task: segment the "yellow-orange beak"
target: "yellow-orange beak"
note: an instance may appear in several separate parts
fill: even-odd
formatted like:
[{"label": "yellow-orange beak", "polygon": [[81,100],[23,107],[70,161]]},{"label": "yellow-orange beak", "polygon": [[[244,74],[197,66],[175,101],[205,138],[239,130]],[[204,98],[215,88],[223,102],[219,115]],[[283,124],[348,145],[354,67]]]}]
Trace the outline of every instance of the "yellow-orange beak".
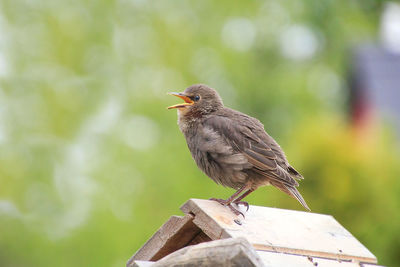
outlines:
[{"label": "yellow-orange beak", "polygon": [[167,94],[169,94],[180,98],[184,100],[186,102],[179,104],[178,104],[171,106],[167,107],[167,109],[184,108],[187,106],[193,105],[195,103],[189,97],[182,93],[171,92]]}]

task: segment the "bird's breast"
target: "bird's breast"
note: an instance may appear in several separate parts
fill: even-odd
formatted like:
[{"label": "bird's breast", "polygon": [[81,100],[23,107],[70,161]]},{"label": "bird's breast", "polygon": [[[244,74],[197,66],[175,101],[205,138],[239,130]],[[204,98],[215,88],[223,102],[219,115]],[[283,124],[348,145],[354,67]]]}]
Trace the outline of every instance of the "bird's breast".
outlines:
[{"label": "bird's breast", "polygon": [[190,131],[185,133],[187,144],[193,158],[200,170],[201,170],[209,177],[217,183],[227,187],[237,188],[241,187],[247,180],[247,175],[242,171],[248,162],[241,158],[241,155],[235,153],[223,140],[215,139],[217,137],[208,133],[199,127],[196,131]]}]

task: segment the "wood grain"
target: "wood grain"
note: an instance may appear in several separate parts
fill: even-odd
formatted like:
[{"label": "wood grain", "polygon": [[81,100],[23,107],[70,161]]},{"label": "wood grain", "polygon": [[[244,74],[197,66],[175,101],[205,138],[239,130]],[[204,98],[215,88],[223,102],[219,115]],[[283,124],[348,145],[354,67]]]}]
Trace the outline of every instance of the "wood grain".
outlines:
[{"label": "wood grain", "polygon": [[193,215],[188,214],[183,217],[177,216],[172,216],[133,256],[128,262],[126,266],[133,266],[133,260],[150,261],[156,261],[169,254],[185,246],[193,240],[201,231],[193,222]]},{"label": "wood grain", "polygon": [[198,267],[219,266],[237,266],[260,267],[265,267],[259,256],[250,243],[244,238],[230,238],[228,239],[216,240],[191,246],[188,246],[173,253],[154,263],[153,267],[163,267],[194,266]]},{"label": "wood grain", "polygon": [[250,206],[249,212],[246,213],[246,219],[236,216],[227,208],[214,201],[195,199],[190,199],[180,208],[183,212],[194,215],[193,223],[206,233],[212,240],[233,237],[246,237],[255,249],[262,251],[271,251],[346,261],[353,260],[368,263],[377,263],[376,257],[367,249],[330,215],[326,215],[313,213],[255,206]]},{"label": "wood grain", "polygon": [[286,267],[284,266],[290,267],[294,266],[299,267],[313,267],[317,266],[321,267],[338,267],[336,266],[345,267],[360,267],[359,262],[349,261],[345,261],[330,259],[313,257],[309,256],[303,256],[291,254],[273,252],[265,251],[257,251],[258,254],[266,267],[276,267],[274,266]]}]

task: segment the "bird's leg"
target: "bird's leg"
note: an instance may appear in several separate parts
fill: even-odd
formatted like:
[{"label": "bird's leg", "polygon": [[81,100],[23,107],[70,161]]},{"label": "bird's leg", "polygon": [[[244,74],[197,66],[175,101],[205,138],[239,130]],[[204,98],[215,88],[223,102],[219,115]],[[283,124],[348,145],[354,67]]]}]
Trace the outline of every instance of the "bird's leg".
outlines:
[{"label": "bird's leg", "polygon": [[[232,211],[234,213],[237,215],[242,215],[244,218],[244,214],[241,212],[235,209],[231,204],[233,202],[237,204],[238,203],[234,202],[237,197],[239,200],[243,198],[242,196],[238,196],[239,194],[248,189],[248,185],[245,185],[238,190],[232,196],[225,200],[223,199],[210,198],[210,200],[216,201],[222,205],[224,206],[228,206]],[[249,190],[243,194],[244,196],[248,192]],[[248,204],[247,205],[248,207]]]},{"label": "bird's leg", "polygon": [[246,211],[248,211],[249,207],[249,206],[248,202],[244,201],[240,201],[255,190],[254,189],[250,189],[248,190],[240,196],[233,201],[233,203],[237,204],[238,205],[242,204],[243,205],[246,207]]},{"label": "bird's leg", "polygon": [[230,205],[235,199],[238,195],[248,188],[248,187],[249,186],[245,185],[242,187],[233,194],[232,196],[225,200],[223,199],[210,198],[210,200],[216,201],[221,204],[225,206]]}]

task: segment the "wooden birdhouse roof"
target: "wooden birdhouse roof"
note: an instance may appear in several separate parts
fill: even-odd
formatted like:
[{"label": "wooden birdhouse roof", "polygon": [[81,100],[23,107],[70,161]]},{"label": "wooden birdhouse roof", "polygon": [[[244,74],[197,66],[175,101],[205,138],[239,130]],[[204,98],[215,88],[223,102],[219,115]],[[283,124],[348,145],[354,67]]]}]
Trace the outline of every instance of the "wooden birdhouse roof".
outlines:
[{"label": "wooden birdhouse roof", "polygon": [[[138,266],[173,266],[175,262],[192,264],[196,266],[211,266],[217,263],[239,260],[242,264],[244,259],[250,263],[245,266],[341,266],[345,267],[366,266],[376,266],[377,260],[375,256],[330,215],[256,206],[250,206],[245,219],[235,215],[227,208],[214,201],[195,199],[190,199],[180,208],[186,216],[172,216],[132,257],[127,263],[127,267]],[[224,266],[231,266],[235,264],[227,264]]]}]

